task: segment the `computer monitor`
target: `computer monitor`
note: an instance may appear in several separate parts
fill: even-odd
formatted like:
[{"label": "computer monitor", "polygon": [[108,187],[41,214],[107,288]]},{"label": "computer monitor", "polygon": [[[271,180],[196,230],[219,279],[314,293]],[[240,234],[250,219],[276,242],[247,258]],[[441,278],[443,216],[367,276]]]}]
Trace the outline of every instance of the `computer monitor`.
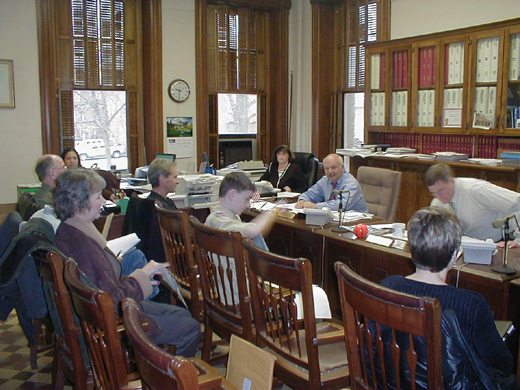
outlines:
[{"label": "computer monitor", "polygon": [[155,153],[155,159],[163,159],[174,162],[176,157],[176,154],[160,153]]}]

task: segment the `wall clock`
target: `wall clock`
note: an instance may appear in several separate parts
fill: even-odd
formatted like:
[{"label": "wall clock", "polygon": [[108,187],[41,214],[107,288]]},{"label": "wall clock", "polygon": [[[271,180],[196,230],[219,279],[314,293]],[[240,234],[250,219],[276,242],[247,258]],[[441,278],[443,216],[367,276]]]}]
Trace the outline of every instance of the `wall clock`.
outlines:
[{"label": "wall clock", "polygon": [[171,82],[168,87],[168,94],[172,100],[179,103],[187,100],[190,94],[190,88],[187,82],[181,79],[176,79]]}]

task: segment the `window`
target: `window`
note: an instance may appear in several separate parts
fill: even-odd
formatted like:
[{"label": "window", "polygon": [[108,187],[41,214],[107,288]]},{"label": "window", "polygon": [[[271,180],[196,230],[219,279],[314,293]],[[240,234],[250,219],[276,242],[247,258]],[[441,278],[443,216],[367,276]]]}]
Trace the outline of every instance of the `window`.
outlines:
[{"label": "window", "polygon": [[126,93],[122,91],[80,90],[74,90],[74,113],[75,147],[80,156],[82,166],[87,168],[95,165],[102,169],[110,169],[114,164],[117,169],[128,169],[127,147],[126,104]]},{"label": "window", "polygon": [[222,93],[218,95],[218,132],[219,136],[242,136],[247,135],[252,136],[256,136],[257,132],[257,94],[228,94]]},{"label": "window", "polygon": [[388,0],[347,0],[339,7],[344,16],[344,23],[341,29],[342,50],[341,63],[341,85],[343,92],[343,146],[349,147],[360,146],[364,141],[364,99],[365,77],[365,44],[388,38]]},{"label": "window", "polygon": [[[287,112],[288,104],[288,10],[290,6],[290,1],[268,2],[261,0],[250,0],[239,2],[242,6],[236,6],[233,1],[195,1],[196,12],[200,17],[196,17],[197,69],[204,69],[196,74],[198,91],[204,91],[197,98],[197,122],[198,126],[197,145],[199,153],[207,152],[211,164],[217,167],[221,165],[219,138],[241,133],[254,137],[255,131],[258,142],[253,147],[258,159],[267,159],[273,145],[288,142]],[[241,102],[243,108],[249,105],[247,113],[238,117],[230,116],[231,105],[235,102]],[[255,105],[255,112],[251,111]]]},{"label": "window", "polygon": [[[40,81],[42,93],[42,125],[44,153],[60,154],[64,148],[78,146],[77,142],[89,139],[103,142],[102,146],[98,145],[92,146],[92,150],[104,150],[108,160],[107,165],[116,164],[118,169],[127,166],[132,169],[145,164],[145,141],[149,155],[162,150],[163,128],[162,107],[155,102],[160,99],[162,88],[162,78],[144,76],[160,74],[162,42],[158,39],[161,26],[155,19],[161,19],[161,0],[55,0],[37,1],[38,29],[38,39],[40,50]],[[84,102],[77,100],[85,98],[82,92],[95,94],[98,99],[98,113],[88,114],[83,110]],[[98,114],[107,112],[104,126],[99,124],[95,131],[92,123],[85,125],[85,117],[100,119]],[[111,109],[116,95],[119,101],[124,102],[117,114]],[[105,101],[108,107],[101,107]],[[135,66],[141,63],[145,66]]]}]

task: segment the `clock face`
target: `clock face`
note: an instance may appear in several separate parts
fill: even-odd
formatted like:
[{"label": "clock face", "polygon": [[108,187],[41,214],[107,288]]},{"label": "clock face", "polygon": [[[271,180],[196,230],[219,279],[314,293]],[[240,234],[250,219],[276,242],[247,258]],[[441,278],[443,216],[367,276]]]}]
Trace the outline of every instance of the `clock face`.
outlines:
[{"label": "clock face", "polygon": [[169,84],[168,91],[170,98],[176,102],[183,102],[187,100],[190,94],[190,88],[186,81],[180,79],[176,79]]}]

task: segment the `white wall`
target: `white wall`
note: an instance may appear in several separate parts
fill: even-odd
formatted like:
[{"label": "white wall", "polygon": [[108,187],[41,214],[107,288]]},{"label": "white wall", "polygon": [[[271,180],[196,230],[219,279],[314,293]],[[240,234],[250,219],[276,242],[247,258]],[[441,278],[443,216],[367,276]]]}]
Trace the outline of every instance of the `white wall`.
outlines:
[{"label": "white wall", "polygon": [[[194,134],[196,127],[196,79],[195,56],[195,0],[162,0],[163,52],[163,98],[164,128],[166,132],[166,117],[193,117]],[[175,79],[183,79],[189,84],[191,92],[188,100],[182,103],[177,103],[170,99],[167,89],[169,84]],[[196,164],[197,159],[196,140],[196,134],[193,138],[193,152],[191,158],[182,158],[177,160],[178,170],[186,170],[189,163]],[[164,147],[167,152],[166,138]]]},{"label": "white wall", "polygon": [[15,108],[0,108],[0,203],[12,203],[16,201],[16,184],[21,183],[34,183],[38,181],[34,168],[36,158],[42,154],[41,114],[40,112],[37,35],[36,16],[36,5],[35,0],[0,0],[0,58],[13,60],[15,91]]},{"label": "white wall", "polygon": [[[42,153],[41,118],[40,109],[36,18],[36,0],[0,0],[0,36],[9,38],[0,39],[0,58],[14,59],[16,109],[0,108],[0,204],[16,202],[16,183],[34,183],[37,179],[33,171],[35,161]],[[195,122],[196,113],[195,66],[195,0],[163,0],[163,82],[164,118],[171,116],[192,116]],[[520,16],[520,9],[516,0],[393,0],[391,14],[392,39],[512,18]],[[310,0],[292,0],[289,30],[289,69],[293,75],[291,145],[295,151],[310,151],[311,139],[310,131],[311,119],[311,48],[312,40]],[[165,87],[175,78],[184,78],[192,88],[190,97],[185,103],[177,104],[170,100]],[[179,159],[179,169],[186,169],[188,162],[195,162],[195,155],[193,159]],[[194,139],[194,155],[196,152],[196,139]],[[429,15],[425,19],[419,15]]]},{"label": "white wall", "polygon": [[391,39],[406,37],[448,30],[515,18],[520,16],[520,3],[516,0],[395,0],[391,0]]}]

